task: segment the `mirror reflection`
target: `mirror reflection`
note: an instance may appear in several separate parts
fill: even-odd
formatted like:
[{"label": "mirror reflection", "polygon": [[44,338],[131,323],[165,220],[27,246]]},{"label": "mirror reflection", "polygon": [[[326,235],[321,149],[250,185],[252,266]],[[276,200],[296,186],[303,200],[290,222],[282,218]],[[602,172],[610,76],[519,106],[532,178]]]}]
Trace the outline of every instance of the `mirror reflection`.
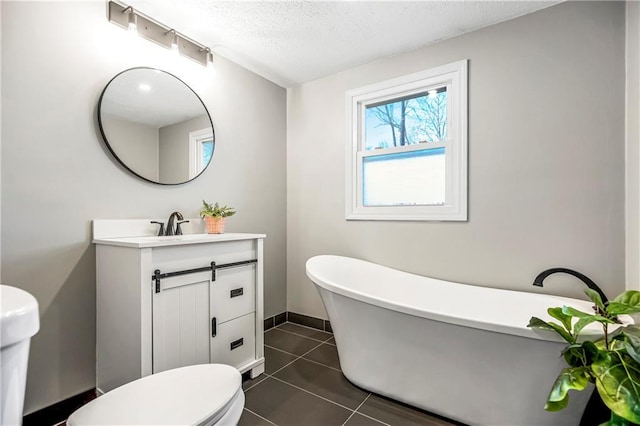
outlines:
[{"label": "mirror reflection", "polygon": [[167,72],[150,68],[134,68],[122,72],[114,77],[106,86],[99,101],[98,118],[101,132],[108,148],[122,165],[138,177],[151,182],[168,185],[185,183],[195,178],[204,171],[211,161],[215,145],[214,131],[211,119],[206,108],[201,100],[193,90],[178,78]]}]

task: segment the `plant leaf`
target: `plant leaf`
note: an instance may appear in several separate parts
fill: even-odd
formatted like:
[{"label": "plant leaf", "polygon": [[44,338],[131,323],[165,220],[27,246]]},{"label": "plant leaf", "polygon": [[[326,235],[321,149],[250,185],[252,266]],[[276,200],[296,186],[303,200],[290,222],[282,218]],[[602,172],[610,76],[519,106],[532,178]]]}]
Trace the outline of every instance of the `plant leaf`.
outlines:
[{"label": "plant leaf", "polygon": [[545,408],[548,411],[558,411],[566,407],[569,401],[568,390],[576,390],[580,391],[585,389],[589,382],[589,374],[586,367],[578,367],[576,368],[569,368],[563,369],[553,386],[549,395]]},{"label": "plant leaf", "polygon": [[[579,321],[585,320],[584,324],[582,324],[580,330],[590,323],[596,321],[602,323],[615,324],[614,320],[596,314],[596,315],[583,312],[579,310],[569,306],[563,306],[562,311],[566,314],[575,317],[579,318]],[[586,321],[588,319],[590,321]]]},{"label": "plant leaf", "polygon": [[566,347],[562,352],[562,354],[566,362],[572,367],[583,367],[581,366],[589,367],[594,360],[598,358],[600,350],[592,341],[586,341],[579,344],[574,344]]},{"label": "plant leaf", "polygon": [[631,424],[630,422],[623,418],[619,416],[618,416],[613,412],[611,412],[611,416],[609,420],[606,422],[600,425],[601,426],[630,426]]},{"label": "plant leaf", "polygon": [[612,410],[616,415],[634,423],[640,423],[640,366],[626,353],[614,351],[609,351],[605,352],[601,352],[601,356],[591,364],[591,370],[596,378],[596,384],[600,397],[610,410]]},{"label": "plant leaf", "polygon": [[575,308],[568,306],[562,306],[562,311],[564,314],[579,318],[595,317],[594,316],[596,315],[592,314],[583,312]]},{"label": "plant leaf", "polygon": [[614,301],[630,305],[640,305],[640,291],[636,290],[628,290],[615,297]]},{"label": "plant leaf", "polygon": [[613,316],[624,314],[640,313],[640,291],[633,290],[629,290],[622,293],[613,300],[606,308],[607,313]]},{"label": "plant leaf", "polygon": [[627,333],[624,331],[620,334],[623,336],[623,340],[625,345],[625,348],[629,356],[635,361],[640,364],[640,336],[634,335],[636,334]]},{"label": "plant leaf", "polygon": [[615,321],[608,318],[603,317],[599,315],[595,315],[593,316],[585,317],[578,320],[574,325],[573,334],[577,337],[582,330],[588,325],[594,322],[599,322],[603,324],[607,323],[608,324],[615,324]]},{"label": "plant leaf", "polygon": [[631,324],[621,328],[623,332],[624,330],[624,334],[629,335],[633,335],[639,337],[640,337],[640,325],[636,324]]},{"label": "plant leaf", "polygon": [[586,358],[582,344],[574,344],[568,346],[562,351],[562,355],[569,366],[573,367],[577,367],[584,366],[586,362]]},{"label": "plant leaf", "polygon": [[552,308],[548,308],[547,313],[552,317],[560,321],[564,327],[568,332],[571,332],[572,326],[572,316],[568,315],[563,312],[563,308],[557,307]]},{"label": "plant leaf", "polygon": [[601,297],[599,293],[596,291],[590,288],[585,288],[584,292],[587,296],[601,311],[601,312],[605,312],[605,307]]},{"label": "plant leaf", "polygon": [[544,321],[539,318],[535,317],[531,317],[530,321],[527,327],[536,329],[540,329],[544,330],[553,331],[560,335],[564,340],[571,344],[574,344],[576,340],[573,336],[562,327],[558,324],[552,322],[548,322]]}]

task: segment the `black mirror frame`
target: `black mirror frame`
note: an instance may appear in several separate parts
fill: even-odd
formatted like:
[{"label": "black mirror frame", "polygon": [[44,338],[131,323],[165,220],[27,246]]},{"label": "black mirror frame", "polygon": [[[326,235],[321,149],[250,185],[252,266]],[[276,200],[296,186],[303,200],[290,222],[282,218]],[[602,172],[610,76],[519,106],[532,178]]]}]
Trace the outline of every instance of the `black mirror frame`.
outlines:
[{"label": "black mirror frame", "polygon": [[[135,176],[145,181],[155,184],[166,186],[171,186],[182,185],[190,182],[202,175],[212,162],[216,144],[215,131],[210,113],[202,100],[194,90],[182,80],[173,74],[163,70],[151,67],[134,67],[122,71],[117,74],[106,84],[99,97],[97,109],[97,118],[100,131],[103,140],[109,151],[118,162],[128,171]],[[117,155],[107,139],[103,126],[101,117],[102,101],[105,94],[111,83],[121,75],[127,72],[135,70],[141,70],[143,69],[155,71],[164,73],[174,78],[187,87],[195,96],[202,105],[209,119],[212,131],[214,144],[211,157],[207,165],[199,174],[188,180],[182,182],[172,183],[163,183],[149,179],[139,174],[133,170]]]}]

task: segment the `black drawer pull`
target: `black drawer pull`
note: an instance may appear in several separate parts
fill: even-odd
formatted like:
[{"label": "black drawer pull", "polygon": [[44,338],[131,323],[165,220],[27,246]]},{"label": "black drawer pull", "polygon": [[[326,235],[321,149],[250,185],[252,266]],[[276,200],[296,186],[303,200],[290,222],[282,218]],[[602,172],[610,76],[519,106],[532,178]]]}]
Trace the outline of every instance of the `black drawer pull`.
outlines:
[{"label": "black drawer pull", "polygon": [[230,350],[233,350],[243,345],[243,338],[241,338],[235,341],[231,342],[230,346]]},{"label": "black drawer pull", "polygon": [[211,321],[211,329],[212,337],[216,337],[217,331],[217,321],[216,317],[213,317]]},{"label": "black drawer pull", "polygon": [[238,297],[243,295],[243,288],[238,288],[236,289],[232,289],[230,292],[230,298]]}]

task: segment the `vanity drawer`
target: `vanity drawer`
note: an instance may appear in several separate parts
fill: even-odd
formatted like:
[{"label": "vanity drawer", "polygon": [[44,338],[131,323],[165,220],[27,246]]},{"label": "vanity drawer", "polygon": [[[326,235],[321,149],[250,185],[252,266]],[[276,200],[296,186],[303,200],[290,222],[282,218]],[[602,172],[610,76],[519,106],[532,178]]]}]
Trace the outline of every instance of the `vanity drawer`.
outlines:
[{"label": "vanity drawer", "polygon": [[255,263],[243,266],[218,270],[216,273],[216,279],[212,284],[212,295],[211,299],[213,315],[217,317],[218,324],[224,323],[228,321],[248,314],[255,311],[255,286],[256,268]]},{"label": "vanity drawer", "polygon": [[253,313],[217,325],[216,330],[216,336],[211,338],[211,363],[221,363],[230,365],[239,368],[251,361],[255,360],[255,317]]},{"label": "vanity drawer", "polygon": [[185,269],[198,268],[210,266],[213,260],[217,265],[248,260],[257,258],[257,250],[255,241],[247,240],[241,241],[232,241],[219,243],[186,245],[153,248],[151,263],[153,269],[160,269],[164,272],[180,271]]}]

